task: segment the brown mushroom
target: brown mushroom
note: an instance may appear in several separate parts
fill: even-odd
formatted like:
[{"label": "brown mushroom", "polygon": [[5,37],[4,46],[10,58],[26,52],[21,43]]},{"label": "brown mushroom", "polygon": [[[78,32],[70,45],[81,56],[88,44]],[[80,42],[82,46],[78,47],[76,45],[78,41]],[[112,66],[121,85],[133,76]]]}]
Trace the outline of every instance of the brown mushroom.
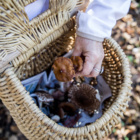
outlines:
[{"label": "brown mushroom", "polygon": [[76,107],[77,107],[89,112],[96,110],[99,108],[100,102],[96,97],[97,92],[96,89],[91,86],[87,84],[82,84],[78,86],[76,85],[72,86],[69,91],[69,95],[68,96],[70,97],[70,101],[76,105]]},{"label": "brown mushroom", "polygon": [[45,103],[43,104],[48,104],[49,102],[53,102],[54,100],[55,99],[51,96],[53,95],[51,95],[46,91],[40,91],[35,93],[38,97],[40,102]]},{"label": "brown mushroom", "polygon": [[72,103],[66,102],[62,102],[59,106],[60,109],[61,107],[64,111],[65,112],[66,112],[70,115],[74,115],[76,110],[76,108],[74,104]]},{"label": "brown mushroom", "polygon": [[53,91],[52,95],[54,99],[61,99],[59,98],[64,97],[64,93],[58,90],[54,92]]},{"label": "brown mushroom", "polygon": [[83,67],[83,61],[81,57],[79,56],[72,56],[71,59],[72,62],[74,67],[75,71],[78,72],[82,71]]},{"label": "brown mushroom", "polygon": [[62,57],[60,57],[56,59],[52,67],[53,68],[56,79],[62,82],[64,82],[71,81],[75,74],[75,72],[72,61],[68,58]]},{"label": "brown mushroom", "polygon": [[62,119],[64,118],[64,111],[61,107],[60,109],[59,107],[58,114],[61,120]]}]

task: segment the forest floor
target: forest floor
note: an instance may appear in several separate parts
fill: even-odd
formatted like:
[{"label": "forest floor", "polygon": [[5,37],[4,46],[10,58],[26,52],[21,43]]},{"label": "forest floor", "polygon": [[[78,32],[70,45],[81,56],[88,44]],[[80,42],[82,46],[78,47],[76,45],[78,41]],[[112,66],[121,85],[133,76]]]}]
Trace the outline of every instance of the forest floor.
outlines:
[{"label": "forest floor", "polygon": [[120,45],[126,54],[128,59],[129,59],[132,76],[132,87],[133,87],[131,100],[129,103],[129,107],[126,111],[124,115],[124,119],[122,119],[122,121],[120,125],[119,125],[115,128],[110,136],[104,139],[105,140],[140,140],[140,2],[132,1],[131,4],[129,12],[125,17],[118,21],[112,32],[112,36]]}]

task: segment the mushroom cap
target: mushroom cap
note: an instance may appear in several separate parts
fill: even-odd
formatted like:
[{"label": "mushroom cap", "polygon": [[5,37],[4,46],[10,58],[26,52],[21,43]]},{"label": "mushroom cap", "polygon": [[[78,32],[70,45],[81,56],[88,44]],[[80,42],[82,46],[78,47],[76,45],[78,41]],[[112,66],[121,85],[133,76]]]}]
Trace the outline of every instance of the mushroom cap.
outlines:
[{"label": "mushroom cap", "polygon": [[54,63],[52,67],[54,71],[55,76],[58,81],[64,82],[71,81],[75,74],[75,72],[72,61],[68,58],[62,57],[57,58],[54,62]]},{"label": "mushroom cap", "polygon": [[53,102],[54,101],[54,97],[53,99],[52,94],[51,96],[48,92],[44,91],[40,91],[35,93],[38,97],[40,102],[46,103],[46,104],[50,102]]},{"label": "mushroom cap", "polygon": [[87,84],[82,84],[79,86],[75,85],[71,87],[69,91],[69,95],[68,95],[71,99],[69,100],[77,106],[77,107],[89,112],[93,111],[98,109],[100,105],[100,102],[96,97],[97,92],[96,89],[91,86]]},{"label": "mushroom cap", "polygon": [[64,96],[64,93],[59,90],[58,90],[54,92],[53,91],[52,95],[54,99],[58,99]]},{"label": "mushroom cap", "polygon": [[78,72],[82,71],[83,67],[83,61],[81,57],[79,56],[72,56],[71,59],[72,62],[74,67],[75,71]]},{"label": "mushroom cap", "polygon": [[58,113],[58,117],[59,115],[60,119],[63,119],[64,117],[64,112],[62,108],[59,108]]},{"label": "mushroom cap", "polygon": [[71,115],[75,114],[76,108],[74,104],[72,103],[66,102],[62,102],[59,106],[60,109],[61,107],[64,111],[65,112],[69,113],[67,114],[73,114]]}]

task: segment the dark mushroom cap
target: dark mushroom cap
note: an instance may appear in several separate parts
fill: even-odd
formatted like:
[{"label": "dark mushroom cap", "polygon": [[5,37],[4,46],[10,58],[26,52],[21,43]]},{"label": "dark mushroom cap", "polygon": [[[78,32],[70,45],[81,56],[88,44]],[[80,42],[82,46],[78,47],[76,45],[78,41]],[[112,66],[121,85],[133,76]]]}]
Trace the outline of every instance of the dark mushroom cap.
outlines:
[{"label": "dark mushroom cap", "polygon": [[97,92],[96,89],[91,86],[87,84],[82,84],[79,86],[75,85],[70,88],[69,93],[69,97],[72,99],[70,99],[72,103],[74,103],[77,107],[89,112],[93,111],[98,109],[100,105],[100,102],[96,97]]},{"label": "dark mushroom cap", "polygon": [[58,99],[64,96],[64,93],[59,90],[58,90],[54,92],[53,91],[52,95],[54,99]]},{"label": "dark mushroom cap", "polygon": [[40,102],[42,102],[46,104],[50,102],[53,102],[54,101],[54,97],[53,99],[52,94],[51,96],[48,92],[44,91],[40,91],[35,93],[38,97]]},{"label": "dark mushroom cap", "polygon": [[57,58],[54,62],[54,63],[52,67],[54,71],[55,76],[58,81],[64,82],[71,81],[75,74],[75,72],[72,61],[68,58],[62,57]]},{"label": "dark mushroom cap", "polygon": [[74,104],[72,103],[66,102],[62,102],[59,106],[59,108],[61,108],[65,111],[63,112],[67,112],[67,113],[72,115],[75,114],[76,108]]},{"label": "dark mushroom cap", "polygon": [[59,107],[58,114],[61,120],[62,119],[64,118],[64,111],[61,107],[60,109]]}]

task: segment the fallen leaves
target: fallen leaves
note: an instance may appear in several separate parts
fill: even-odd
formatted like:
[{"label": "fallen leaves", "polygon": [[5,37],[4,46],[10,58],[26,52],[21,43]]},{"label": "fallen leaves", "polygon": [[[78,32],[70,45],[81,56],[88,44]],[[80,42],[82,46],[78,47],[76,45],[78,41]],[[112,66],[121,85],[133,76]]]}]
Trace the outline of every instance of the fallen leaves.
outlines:
[{"label": "fallen leaves", "polygon": [[126,27],[126,31],[129,35],[130,34],[134,33],[135,30],[130,26],[128,26]]},{"label": "fallen leaves", "polygon": [[119,130],[116,130],[115,135],[119,135],[119,139],[120,138],[126,137],[129,133],[131,133],[135,131],[131,129],[125,129],[127,128],[123,127]]},{"label": "fallen leaves", "polygon": [[134,45],[127,45],[127,50],[132,50],[134,47]]},{"label": "fallen leaves", "polygon": [[137,85],[135,89],[137,92],[140,92],[140,85]]},{"label": "fallen leaves", "polygon": [[124,115],[129,116],[136,114],[136,110],[134,109],[127,109],[124,114]]},{"label": "fallen leaves", "polygon": [[131,74],[138,74],[138,72],[133,65],[132,67],[131,65]]},{"label": "fallen leaves", "polygon": [[124,32],[122,35],[122,37],[128,41],[132,38],[131,37],[127,32]]},{"label": "fallen leaves", "polygon": [[118,22],[116,27],[117,27],[122,31],[124,32],[125,31],[126,23],[122,22]]},{"label": "fallen leaves", "polygon": [[105,138],[105,140],[139,140],[140,138],[140,19],[140,7],[138,3],[134,0],[131,3],[130,10],[128,14],[123,18],[121,20],[117,21],[117,23],[113,30],[112,34],[113,38],[117,41],[127,55],[127,57],[130,63],[130,65],[132,76],[133,83],[132,84],[133,87],[131,100],[129,103],[129,107],[124,114],[125,117],[124,118],[121,124],[117,125],[115,129],[113,131],[109,138]]},{"label": "fallen leaves", "polygon": [[[137,102],[140,106],[140,95],[139,94],[135,94],[134,98]],[[140,90],[139,91],[140,93]]]},{"label": "fallen leaves", "polygon": [[132,44],[136,44],[134,43],[138,40],[137,39],[136,37],[132,38],[130,37],[129,43]]},{"label": "fallen leaves", "polygon": [[129,125],[131,126],[126,126],[127,129],[129,129],[133,132],[137,131],[136,130],[136,126],[134,125]]},{"label": "fallen leaves", "polygon": [[130,9],[135,10],[136,10],[139,5],[137,2],[133,1],[132,3],[131,1]]}]

